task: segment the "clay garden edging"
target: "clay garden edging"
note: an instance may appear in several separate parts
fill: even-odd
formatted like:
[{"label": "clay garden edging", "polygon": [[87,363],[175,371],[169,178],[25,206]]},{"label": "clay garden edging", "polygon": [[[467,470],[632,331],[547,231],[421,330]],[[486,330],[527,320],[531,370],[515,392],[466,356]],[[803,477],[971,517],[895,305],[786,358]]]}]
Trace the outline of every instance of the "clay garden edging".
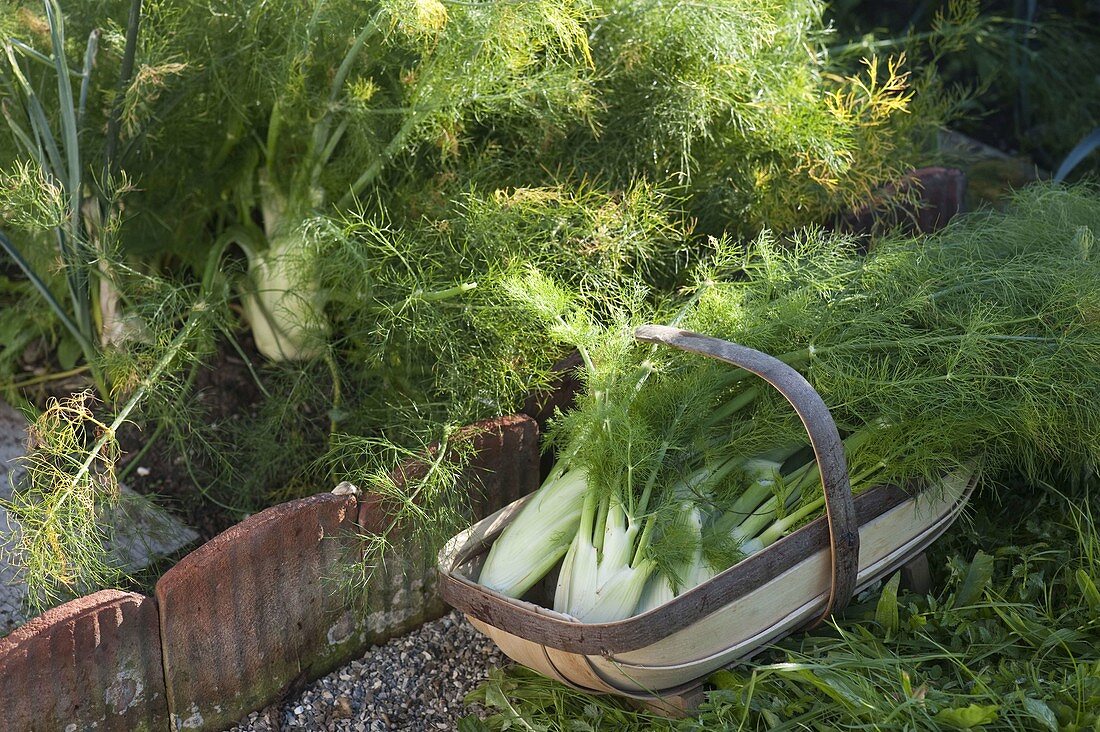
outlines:
[{"label": "clay garden edging", "polygon": [[[187,555],[157,581],[154,597],[107,590],[70,601],[39,616],[0,641],[0,699],[5,699],[5,729],[74,732],[87,729],[127,732],[154,730],[224,730],[252,711],[266,707],[338,667],[363,655],[367,648],[404,633],[446,611],[434,587],[434,556],[405,557],[405,570],[378,574],[368,590],[366,606],[349,607],[331,581],[347,563],[361,556],[358,527],[384,524],[383,506],[372,498],[326,493],[277,505],[245,519]],[[486,515],[539,485],[538,423],[529,416],[514,415],[475,424],[474,457],[468,472],[476,513]]]}]

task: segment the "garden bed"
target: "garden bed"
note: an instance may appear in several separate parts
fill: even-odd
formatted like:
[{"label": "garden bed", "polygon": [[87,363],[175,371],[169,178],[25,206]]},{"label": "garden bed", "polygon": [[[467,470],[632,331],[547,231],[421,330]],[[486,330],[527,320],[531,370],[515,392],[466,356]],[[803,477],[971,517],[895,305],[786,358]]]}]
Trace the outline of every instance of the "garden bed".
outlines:
[{"label": "garden bed", "polygon": [[[225,1],[214,19],[198,5],[167,14],[139,0],[109,4],[38,0],[2,10],[0,177],[0,376],[8,401],[40,407],[18,483],[0,473],[0,561],[10,551],[20,569],[0,568],[43,613],[0,640],[0,697],[10,700],[1,724],[18,729],[87,729],[454,728],[463,714],[461,699],[496,656],[447,610],[437,590],[436,551],[444,536],[537,488],[556,457],[538,449],[547,418],[593,379],[585,342],[563,331],[655,311],[645,322],[678,324],[664,299],[753,281],[753,251],[767,248],[816,276],[798,246],[874,260],[892,241],[843,233],[930,232],[978,201],[995,205],[1038,176],[1033,158],[1064,177],[1100,144],[1092,93],[1068,83],[1093,45],[1091,10],[1002,11],[962,1],[903,13],[798,0],[778,3],[360,3],[323,0]],[[110,540],[124,486],[153,497],[195,529],[157,563],[122,578]],[[1077,364],[1029,357],[1075,406],[1074,419],[1048,420],[1035,444],[1089,442],[1092,399],[1077,401],[1096,358],[1080,349]],[[1025,425],[1058,395],[998,387],[902,425],[902,443],[954,412],[971,447],[974,405],[1022,405],[1005,424]],[[1039,278],[1009,283],[993,272],[964,285],[969,322],[945,326],[963,344],[986,329],[987,299],[1019,304]],[[1020,308],[1003,342],[1049,343],[1071,329]],[[795,332],[755,347],[779,356],[796,340],[812,360],[827,319],[791,319]],[[1055,282],[1090,258],[1098,215],[1075,231],[1069,259],[1045,270]],[[877,387],[858,357],[844,368],[855,377],[826,400],[843,408]],[[739,322],[741,313],[783,313],[763,294],[741,312],[732,308],[695,330]],[[1073,581],[1096,611],[1094,540]],[[985,116],[968,129],[988,142],[1033,156],[1017,160],[945,130]],[[912,382],[959,384],[952,346],[936,346],[948,370]],[[775,490],[774,523],[802,521],[813,502],[797,509]],[[609,432],[611,448],[581,468],[594,474],[633,444]],[[920,708],[940,690],[911,684],[903,669],[905,704]],[[897,595],[885,591],[878,610],[889,633],[898,629]],[[942,272],[887,267],[900,283],[938,281]],[[498,673],[483,702],[512,711]],[[886,323],[890,289],[858,322]],[[848,416],[855,427],[884,421],[882,409]],[[1072,290],[1075,313],[1096,289],[1093,280]],[[981,232],[967,238],[969,252],[993,251]],[[987,350],[973,376],[1007,359]],[[1045,728],[1071,725],[1048,707]],[[923,343],[888,333],[870,343]],[[738,713],[749,719],[755,675]],[[822,290],[804,302],[845,303]],[[0,634],[6,613],[20,609],[0,595]],[[681,591],[676,571],[663,573],[670,591]],[[877,26],[906,22],[892,39]],[[589,707],[561,725],[580,727]],[[968,266],[946,262],[947,279]],[[929,476],[941,466],[918,455]],[[906,470],[881,480],[909,483]],[[1046,323],[1053,334],[1016,326]],[[536,676],[518,685],[537,695]],[[755,411],[749,431],[765,434]],[[532,551],[525,531],[517,555]]]},{"label": "garden bed", "polygon": [[[369,649],[442,615],[446,609],[436,592],[434,554],[427,551],[375,572],[364,592],[351,601],[338,591],[342,575],[364,557],[364,535],[385,523],[385,505],[374,496],[322,493],[268,508],[223,531],[185,557],[157,581],[152,596],[108,590],[69,602],[38,617],[0,642],[0,697],[13,700],[7,715],[14,728],[89,726],[110,730],[193,729],[223,730],[255,711],[280,703],[329,671],[362,656]],[[505,417],[474,425],[473,458],[465,473],[475,516],[485,516],[533,490],[540,484],[539,422],[569,402],[575,384],[567,381],[562,389],[528,401],[526,414]],[[931,169],[916,174],[928,205],[916,222],[937,228],[959,209],[966,182],[955,170]]]}]

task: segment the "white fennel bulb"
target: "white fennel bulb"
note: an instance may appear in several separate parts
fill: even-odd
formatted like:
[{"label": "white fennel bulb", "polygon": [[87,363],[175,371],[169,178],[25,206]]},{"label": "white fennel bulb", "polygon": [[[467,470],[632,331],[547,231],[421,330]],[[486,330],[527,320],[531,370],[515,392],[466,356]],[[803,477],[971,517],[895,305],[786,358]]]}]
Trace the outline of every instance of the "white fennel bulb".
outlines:
[{"label": "white fennel bulb", "polygon": [[587,475],[584,470],[572,469],[552,476],[534,495],[492,545],[478,579],[481,584],[510,597],[520,597],[545,575],[566,553],[577,533],[584,501],[588,486]]}]

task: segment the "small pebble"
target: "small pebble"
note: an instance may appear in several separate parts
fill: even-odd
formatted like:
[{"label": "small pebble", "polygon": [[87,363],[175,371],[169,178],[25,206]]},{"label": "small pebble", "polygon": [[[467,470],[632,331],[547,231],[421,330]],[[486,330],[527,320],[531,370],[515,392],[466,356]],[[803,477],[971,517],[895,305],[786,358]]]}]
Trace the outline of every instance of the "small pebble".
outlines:
[{"label": "small pebble", "polygon": [[277,719],[284,730],[312,730],[328,732],[428,732],[457,729],[458,720],[470,714],[485,711],[465,706],[462,699],[487,678],[489,669],[502,665],[507,660],[491,641],[473,629],[457,611],[443,618],[426,624],[407,635],[373,648],[361,659],[352,662],[308,687],[295,699],[286,700],[280,708],[272,708],[270,724],[266,715],[250,714],[228,732],[268,732]]},{"label": "small pebble", "polygon": [[347,697],[340,697],[336,699],[333,708],[332,715],[334,719],[350,719],[353,715],[353,709],[350,702]]}]

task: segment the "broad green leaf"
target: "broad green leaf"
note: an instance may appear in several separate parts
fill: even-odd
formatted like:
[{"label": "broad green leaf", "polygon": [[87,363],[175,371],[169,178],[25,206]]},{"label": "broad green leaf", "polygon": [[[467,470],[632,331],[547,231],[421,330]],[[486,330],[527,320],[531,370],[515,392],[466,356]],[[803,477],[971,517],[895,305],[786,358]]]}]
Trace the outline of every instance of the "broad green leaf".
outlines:
[{"label": "broad green leaf", "polygon": [[1089,574],[1083,569],[1078,569],[1076,573],[1076,579],[1079,587],[1090,609],[1094,611],[1100,611],[1100,592]]},{"label": "broad green leaf", "polygon": [[1045,725],[1052,732],[1058,732],[1059,726],[1056,715],[1044,701],[1028,697],[1023,698],[1023,705],[1027,711],[1031,716]]},{"label": "broad green leaf", "polygon": [[982,705],[972,704],[965,707],[949,708],[941,710],[935,717],[936,721],[955,729],[973,729],[997,720],[999,707],[995,705]]},{"label": "broad green leaf", "polygon": [[58,344],[56,353],[59,364],[62,370],[68,371],[74,368],[82,353],[80,345],[74,338],[65,336],[61,338]]},{"label": "broad green leaf", "polygon": [[892,636],[897,630],[899,622],[897,595],[901,575],[898,571],[884,586],[879,600],[876,607],[875,620],[883,629],[887,637]]},{"label": "broad green leaf", "polygon": [[994,562],[993,557],[979,550],[970,564],[968,571],[955,598],[954,607],[961,607],[975,603],[980,599],[992,576],[994,568]]},{"label": "broad green leaf", "polygon": [[490,732],[490,728],[481,719],[474,715],[467,715],[459,720],[457,727],[457,732]]},{"label": "broad green leaf", "polygon": [[485,701],[486,705],[497,709],[508,710],[512,706],[498,684],[490,684],[485,689]]},{"label": "broad green leaf", "polygon": [[740,688],[742,683],[738,675],[728,670],[720,670],[710,675],[709,682],[717,688],[724,690],[736,690]]}]

